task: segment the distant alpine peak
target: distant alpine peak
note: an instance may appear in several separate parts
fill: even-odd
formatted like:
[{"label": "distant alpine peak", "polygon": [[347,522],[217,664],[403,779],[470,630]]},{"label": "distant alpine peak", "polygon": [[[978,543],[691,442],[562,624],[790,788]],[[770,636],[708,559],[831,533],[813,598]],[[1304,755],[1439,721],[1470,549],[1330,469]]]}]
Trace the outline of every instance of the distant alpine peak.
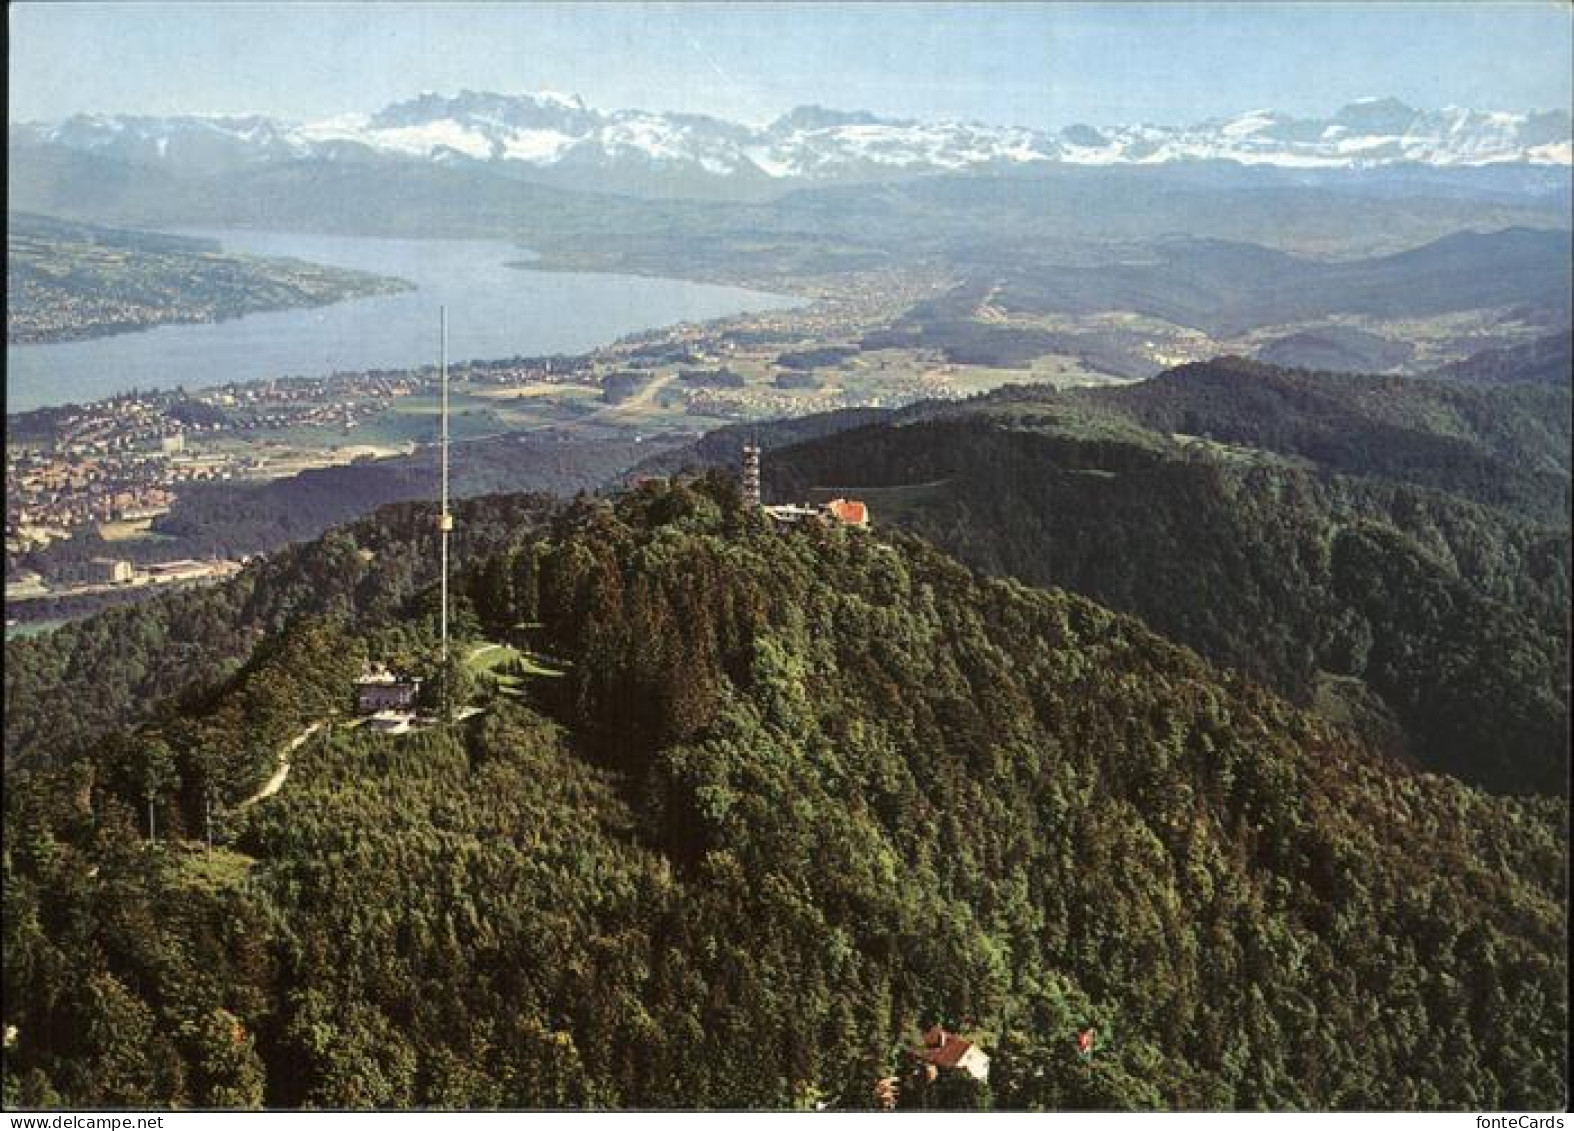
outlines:
[{"label": "distant alpine peak", "polygon": [[184,170],[212,171],[282,159],[342,159],[375,155],[416,160],[498,164],[522,170],[625,173],[723,179],[829,181],[1056,163],[1098,165],[1217,161],[1311,168],[1355,168],[1407,163],[1436,166],[1574,165],[1570,113],[1562,110],[1521,113],[1467,109],[1420,110],[1392,97],[1357,98],[1325,118],[1300,118],[1267,107],[1187,126],[1073,124],[1054,131],[956,121],[901,120],[813,105],[801,106],[760,127],[694,114],[592,108],[577,94],[542,91],[515,94],[462,90],[453,95],[428,91],[370,114],[346,114],[302,124],[257,117],[167,117],[80,115],[58,123],[12,125],[12,141],[51,143]]},{"label": "distant alpine peak", "polygon": [[802,105],[777,118],[767,129],[771,132],[782,132],[801,130],[832,129],[850,125],[867,125],[880,123],[880,119],[870,113],[859,111],[845,111],[827,108],[819,105]]}]

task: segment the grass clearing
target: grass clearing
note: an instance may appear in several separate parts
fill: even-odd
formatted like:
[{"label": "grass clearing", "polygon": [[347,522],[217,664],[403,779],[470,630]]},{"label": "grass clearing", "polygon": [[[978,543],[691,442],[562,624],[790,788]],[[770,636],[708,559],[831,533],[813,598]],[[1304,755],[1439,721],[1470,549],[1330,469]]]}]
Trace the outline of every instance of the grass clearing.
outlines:
[{"label": "grass clearing", "polygon": [[1316,462],[1303,457],[1181,433],[1172,433],[1172,438],[1184,446],[1198,448],[1220,461],[1253,466],[1281,467],[1293,470],[1307,471],[1316,470]]},{"label": "grass clearing", "polygon": [[512,645],[490,641],[481,641],[468,653],[465,662],[472,672],[491,680],[504,690],[521,687],[523,677],[559,677],[564,673],[560,667],[552,666],[542,658]]},{"label": "grass clearing", "polygon": [[476,388],[469,393],[478,399],[489,400],[532,399],[551,397],[598,398],[602,392],[599,387],[585,384],[538,382],[519,385],[498,387],[492,386]]},{"label": "grass clearing", "polygon": [[104,522],[99,523],[97,530],[100,537],[107,542],[146,541],[173,541],[172,537],[151,531],[152,517],[137,520]]},{"label": "grass clearing", "polygon": [[488,641],[484,641],[477,644],[466,657],[466,664],[474,672],[494,671],[514,659],[521,657],[521,653],[510,645]]},{"label": "grass clearing", "polygon": [[6,625],[5,639],[21,639],[46,633],[69,623],[69,618],[57,618],[55,619],[43,619]]},{"label": "grass clearing", "polygon": [[258,861],[249,855],[221,846],[209,850],[204,847],[193,847],[179,862],[179,873],[182,884],[210,894],[241,887]]}]

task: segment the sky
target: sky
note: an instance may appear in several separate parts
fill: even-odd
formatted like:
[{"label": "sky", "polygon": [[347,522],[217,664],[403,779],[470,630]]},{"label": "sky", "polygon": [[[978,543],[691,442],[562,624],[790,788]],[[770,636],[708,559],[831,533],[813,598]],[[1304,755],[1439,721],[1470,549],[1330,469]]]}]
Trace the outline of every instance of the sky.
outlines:
[{"label": "sky", "polygon": [[295,3],[15,3],[10,6],[10,120],[53,120],[75,113],[264,114],[298,121],[374,110],[425,91],[578,92],[592,107],[689,111],[760,123],[803,103],[915,118],[951,118],[1048,129],[1079,122],[1183,125],[1267,107],[1306,117],[1327,114],[1358,97],[1395,96],[1423,110],[1452,105],[1508,110],[1567,108],[1574,99],[1574,6],[1556,2],[1224,4],[832,3],[657,4]]}]

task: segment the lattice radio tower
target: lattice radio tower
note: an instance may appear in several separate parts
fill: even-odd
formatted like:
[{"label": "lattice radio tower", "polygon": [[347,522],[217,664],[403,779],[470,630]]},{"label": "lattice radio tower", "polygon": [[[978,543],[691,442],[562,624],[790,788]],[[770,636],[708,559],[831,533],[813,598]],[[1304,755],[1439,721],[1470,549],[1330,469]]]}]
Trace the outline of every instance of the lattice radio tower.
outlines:
[{"label": "lattice radio tower", "polygon": [[446,307],[440,307],[440,356],[441,436],[440,441],[441,491],[438,527],[440,534],[440,583],[441,599],[440,622],[440,656],[443,685],[442,692],[446,712],[450,689],[448,685],[449,629],[449,540],[454,524],[449,509],[449,392],[447,358],[448,337],[447,332]]},{"label": "lattice radio tower", "polygon": [[745,504],[754,508],[760,507],[762,502],[760,461],[761,449],[755,441],[744,444],[742,451],[741,478],[741,488]]}]

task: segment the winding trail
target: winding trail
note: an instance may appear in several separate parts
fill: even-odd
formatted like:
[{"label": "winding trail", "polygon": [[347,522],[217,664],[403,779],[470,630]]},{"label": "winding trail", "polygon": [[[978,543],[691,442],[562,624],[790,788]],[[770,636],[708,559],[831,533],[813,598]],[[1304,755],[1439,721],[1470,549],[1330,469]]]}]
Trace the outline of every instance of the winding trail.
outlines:
[{"label": "winding trail", "polygon": [[238,809],[243,810],[277,793],[282,787],[291,769],[290,755],[298,749],[329,720],[321,719],[307,726],[303,731],[288,742],[280,751],[278,757],[279,766],[270,778],[256,793],[239,803]]}]

